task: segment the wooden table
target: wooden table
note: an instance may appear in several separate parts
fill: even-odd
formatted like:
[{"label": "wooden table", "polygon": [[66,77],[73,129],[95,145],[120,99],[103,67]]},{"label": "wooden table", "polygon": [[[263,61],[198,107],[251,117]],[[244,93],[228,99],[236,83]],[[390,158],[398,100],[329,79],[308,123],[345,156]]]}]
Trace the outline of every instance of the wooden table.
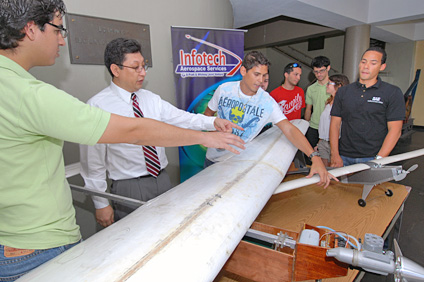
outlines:
[{"label": "wooden table", "polygon": [[[272,197],[255,221],[299,232],[305,223],[315,226],[325,226],[336,230],[345,232],[357,238],[364,238],[365,233],[371,233],[382,236],[390,230],[392,221],[397,218],[409,193],[411,188],[393,183],[385,183],[374,187],[366,200],[367,204],[364,208],[357,205],[362,193],[362,185],[356,184],[346,184],[334,182],[326,189],[316,185],[311,185],[276,195]],[[348,275],[342,278],[326,279],[322,281],[332,282],[353,281],[358,274],[358,270],[349,270]],[[215,281],[225,282],[236,281],[246,281],[245,279],[221,272]],[[390,197],[385,195],[385,189],[391,189],[394,195]],[[291,175],[285,181],[299,177]]]}]

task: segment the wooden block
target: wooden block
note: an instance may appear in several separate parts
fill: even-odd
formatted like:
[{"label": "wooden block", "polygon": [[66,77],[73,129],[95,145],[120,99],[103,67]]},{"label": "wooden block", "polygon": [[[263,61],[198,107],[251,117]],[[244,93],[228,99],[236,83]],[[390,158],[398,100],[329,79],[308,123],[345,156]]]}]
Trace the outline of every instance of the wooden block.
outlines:
[{"label": "wooden block", "polygon": [[[242,240],[224,267],[225,271],[235,274],[241,277],[260,282],[297,281],[343,276],[347,274],[347,265],[340,263],[334,259],[326,257],[326,248],[297,243],[296,248],[296,256],[293,249],[287,248],[276,250],[257,245]],[[250,228],[271,234],[285,233],[298,242],[299,233],[260,223],[254,222]],[[322,237],[326,231],[309,225],[304,225],[304,229],[316,229]],[[330,246],[334,248],[334,235],[329,235]]]},{"label": "wooden block", "polygon": [[[281,250],[276,250],[257,245],[242,240],[225,265],[223,269],[228,272],[232,273],[244,278],[255,281],[271,282],[284,281],[291,281],[292,277],[293,257],[294,250],[289,248],[284,248]],[[298,237],[298,233],[272,226],[256,222],[254,222],[251,227],[253,229],[275,235],[282,232],[293,238],[296,241]]]},{"label": "wooden block", "polygon": [[333,258],[326,257],[327,248],[320,247],[307,245],[298,243],[296,249],[296,257],[294,267],[294,281],[315,280],[315,279],[332,278],[337,277],[346,276],[348,268],[348,265],[339,262]]},{"label": "wooden block", "polygon": [[292,274],[293,256],[247,242],[243,241],[242,240],[223,268],[227,271],[255,281],[262,282],[285,281],[291,281]]}]

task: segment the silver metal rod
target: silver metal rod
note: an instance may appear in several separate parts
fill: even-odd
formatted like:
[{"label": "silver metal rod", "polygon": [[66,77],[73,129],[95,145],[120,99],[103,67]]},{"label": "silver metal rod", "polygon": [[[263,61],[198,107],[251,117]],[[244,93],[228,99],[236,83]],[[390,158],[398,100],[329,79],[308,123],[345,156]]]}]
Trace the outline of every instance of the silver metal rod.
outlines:
[{"label": "silver metal rod", "polygon": [[245,235],[251,238],[252,238],[269,243],[274,244],[274,243],[278,238],[278,236],[273,234],[271,234],[253,229],[248,229],[248,230]]},{"label": "silver metal rod", "polygon": [[121,196],[108,193],[95,191],[79,186],[71,184],[70,185],[71,189],[75,191],[82,192],[86,194],[93,195],[101,197],[112,200],[114,201],[131,205],[135,207],[138,207],[142,205],[146,204],[146,202],[134,199]]}]

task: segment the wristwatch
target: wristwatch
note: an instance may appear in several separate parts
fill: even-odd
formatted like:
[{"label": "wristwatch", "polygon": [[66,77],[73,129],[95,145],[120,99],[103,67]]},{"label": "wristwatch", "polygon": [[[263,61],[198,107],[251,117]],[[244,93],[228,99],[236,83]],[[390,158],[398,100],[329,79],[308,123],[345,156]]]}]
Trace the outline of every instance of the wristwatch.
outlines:
[{"label": "wristwatch", "polygon": [[308,157],[311,161],[313,157],[316,156],[320,157],[320,153],[317,151],[315,151],[311,153]]},{"label": "wristwatch", "polygon": [[382,158],[382,156],[376,155],[375,158],[377,160]]}]

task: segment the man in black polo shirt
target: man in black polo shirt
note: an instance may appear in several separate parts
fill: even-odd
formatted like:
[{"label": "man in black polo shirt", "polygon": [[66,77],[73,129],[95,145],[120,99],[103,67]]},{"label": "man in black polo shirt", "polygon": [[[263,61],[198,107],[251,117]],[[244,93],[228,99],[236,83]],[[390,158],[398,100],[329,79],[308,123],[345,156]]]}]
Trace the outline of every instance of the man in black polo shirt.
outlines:
[{"label": "man in black polo shirt", "polygon": [[399,88],[382,81],[378,74],[386,68],[386,52],[381,47],[372,47],[365,51],[359,64],[359,80],[339,89],[335,98],[331,113],[330,137],[331,151],[331,167],[339,167],[364,162],[374,159],[388,156],[396,144],[401,134],[402,124],[405,117],[405,105],[403,95]]}]

